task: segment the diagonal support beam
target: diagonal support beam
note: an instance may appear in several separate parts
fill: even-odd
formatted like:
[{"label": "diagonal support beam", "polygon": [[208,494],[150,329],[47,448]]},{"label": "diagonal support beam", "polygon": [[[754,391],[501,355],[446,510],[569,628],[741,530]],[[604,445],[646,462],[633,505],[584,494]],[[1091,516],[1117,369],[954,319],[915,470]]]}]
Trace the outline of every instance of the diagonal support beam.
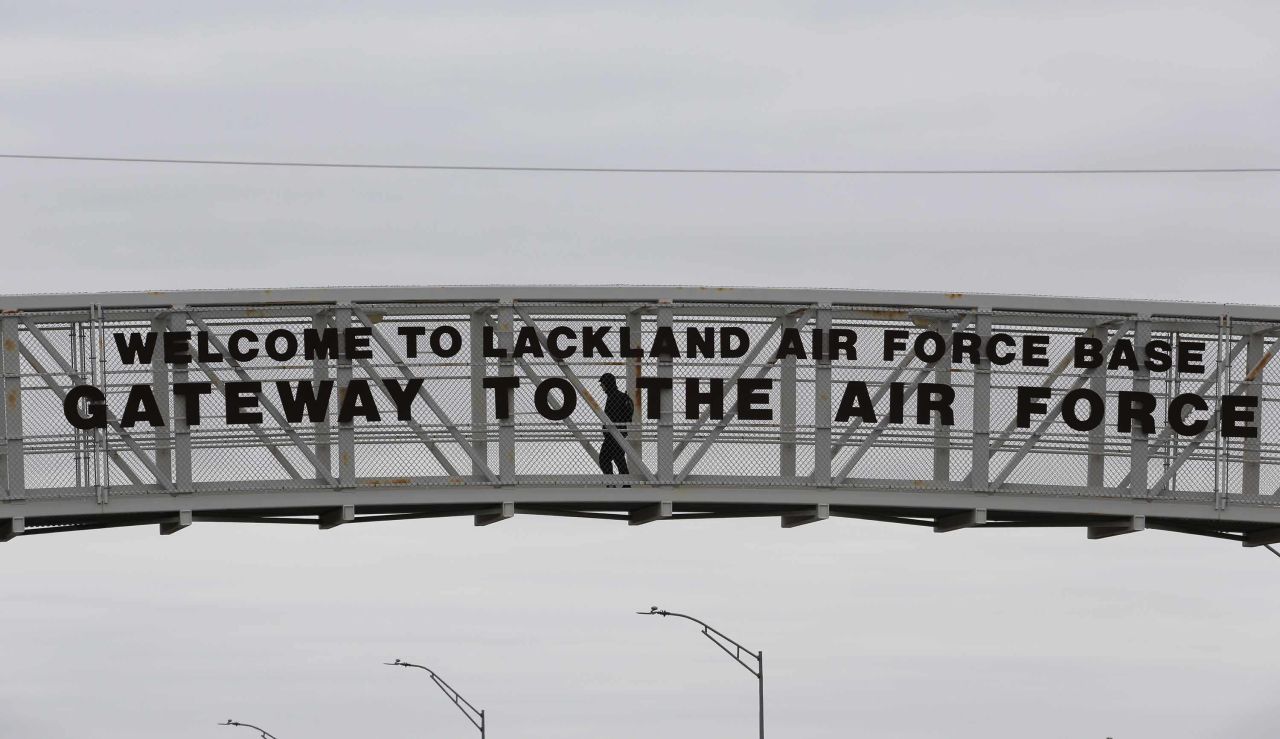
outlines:
[{"label": "diagonal support beam", "polygon": [[[415,434],[449,476],[455,477],[459,474],[457,470],[419,422],[411,418],[404,422]],[[388,399],[393,399],[390,392],[380,374],[370,361],[363,359],[355,360],[362,368],[366,374]]]},{"label": "diagonal support beam", "polygon": [[[162,488],[173,489],[173,484],[167,471],[163,473],[146,454],[141,446],[130,432],[124,429],[111,411],[106,409],[108,423],[124,443],[129,450],[160,484]],[[29,333],[40,344],[68,378],[75,384],[86,384],[83,378],[68,362],[35,323],[24,317],[23,322]],[[61,400],[65,401],[67,391],[51,379],[47,373],[42,371],[41,375],[45,383]],[[19,349],[33,367],[40,367],[38,360],[28,348],[20,344]],[[119,464],[135,484],[143,484],[129,469],[127,465]],[[122,462],[117,455],[117,463]]]},{"label": "diagonal support beam", "polygon": [[[566,418],[563,422],[580,445],[593,461],[598,457],[599,451],[591,442],[580,426],[570,418]],[[516,357],[515,362],[521,369],[525,376],[532,381],[537,382],[543,379],[534,369],[530,363],[522,357]],[[548,396],[548,405],[554,410],[558,410],[564,406],[557,400]],[[496,324],[491,320],[486,320],[486,325],[496,328]],[[588,402],[595,402],[589,398]]]},{"label": "diagonal support beam", "polygon": [[[913,353],[907,352],[898,362],[888,376],[878,387],[871,399],[872,407],[876,407],[888,392],[891,385],[899,381],[908,369],[914,358]],[[833,458],[842,451],[862,424],[862,419],[858,418],[851,421],[838,439],[833,443],[831,453]],[[917,377],[916,383],[922,381]]]},{"label": "diagonal support beam", "polygon": [[[751,354],[742,361],[725,384],[725,397],[729,393],[731,386],[739,380],[774,333],[790,318],[796,319],[796,329],[802,330],[815,313],[811,308],[778,317],[774,322]],[[720,435],[736,417],[738,412],[738,403],[736,398],[713,429],[689,458],[677,476],[676,482],[681,483],[690,475],[703,456],[707,453]],[[690,430],[681,444],[677,446],[675,453],[678,456],[683,448],[694,436],[709,417],[710,409],[707,409],[694,427]],[[776,356],[759,368],[753,377],[757,379],[764,377],[780,362]]]},{"label": "diagonal support beam", "polygon": [[[419,388],[418,394],[424,401],[456,443],[470,458],[476,468],[480,470],[489,482],[495,484],[499,482],[497,477],[489,467],[486,460],[480,455],[445,411],[427,390],[425,383]],[[389,341],[375,328],[374,323],[364,308],[353,304],[351,308],[354,315],[363,325],[371,329],[371,337],[384,353],[389,361],[397,367],[406,379],[413,379],[414,375],[394,345]]]},{"label": "diagonal support beam", "polygon": [[[68,391],[52,380],[51,374],[43,365],[36,356],[25,347],[20,347],[21,354],[40,378],[47,388],[51,390],[60,401],[65,402]],[[129,479],[131,483],[141,486],[146,484],[125,461],[118,452],[113,450],[108,453],[110,458],[116,465]],[[76,378],[72,376],[71,381],[76,382]]]},{"label": "diagonal support beam", "polygon": [[[1207,424],[1203,432],[1189,440],[1174,460],[1170,463],[1150,489],[1150,495],[1155,496],[1162,495],[1166,492],[1173,477],[1184,464],[1209,437],[1212,430],[1216,429],[1220,416],[1220,407],[1216,407],[1207,420]],[[1280,350],[1280,337],[1277,337],[1272,343],[1270,348],[1260,361],[1246,373],[1245,377],[1234,385],[1226,394],[1235,395],[1243,388],[1248,386],[1261,371],[1269,360],[1269,356]],[[1229,366],[1229,361],[1224,365]]]},{"label": "diagonal support beam", "polygon": [[[1225,361],[1214,368],[1193,392],[1199,396],[1209,396],[1218,382],[1219,375],[1223,366],[1230,367],[1240,352],[1248,346],[1249,336],[1243,336],[1231,348]],[[1161,451],[1170,441],[1174,434],[1172,427],[1166,425],[1154,441],[1150,445],[1150,453],[1154,455]],[[1264,355],[1262,360],[1256,368],[1260,371],[1280,347],[1280,343],[1273,342],[1269,351]],[[1122,488],[1127,487],[1130,479],[1131,470],[1118,482],[1117,487]],[[1187,408],[1184,412],[1184,418],[1192,412]],[[1212,428],[1213,424],[1211,420],[1208,428]],[[1215,416],[1210,418],[1217,420]]]},{"label": "diagonal support beam", "polygon": [[[629,440],[604,412],[600,405],[588,391],[574,372],[564,360],[552,358],[554,362],[564,376],[573,386],[576,392],[585,400],[592,411],[601,422],[604,429],[626,453],[629,466],[633,467],[640,471],[643,477],[651,483],[657,483],[655,475],[645,464]],[[541,329],[520,306],[512,307],[524,324],[533,328],[539,341],[543,346],[547,346],[546,337]]]},{"label": "diagonal support beam", "polygon": [[[1061,415],[1067,394],[1081,388],[1102,370],[1103,364],[1080,374],[1058,398],[1054,404],[1023,442],[993,481],[993,488],[1001,487],[1031,450],[1054,421]],[[1109,355],[1119,340],[1129,331],[1133,323],[1126,323],[1118,328],[1104,346],[1102,353],[1104,357]],[[1006,433],[993,448],[993,451],[1000,448],[1007,439],[1011,436],[1016,425],[1016,418],[1008,427]],[[1045,384],[1051,384],[1065,368],[1046,377]],[[1061,361],[1058,367],[1065,367]]]},{"label": "diagonal support beam", "polygon": [[[247,427],[258,439],[291,479],[298,480],[303,479],[302,475],[279,449],[275,441],[262,429],[260,424],[251,424]],[[195,362],[196,366],[206,375],[215,389],[225,397],[226,392],[225,383],[208,364],[201,362]]]},{"label": "diagonal support beam", "polygon": [[[726,380],[724,386],[725,390],[724,397],[728,396],[730,389],[746,372],[751,365],[755,362],[765,346],[782,327],[788,317],[794,318],[798,312],[792,313],[777,317],[770,325],[764,334],[754,345],[747,355],[743,357]],[[697,435],[710,418],[710,408],[700,414],[699,418],[675,447],[674,454],[677,458]],[[802,329],[812,314],[812,310],[804,310],[796,328]],[[731,412],[736,412],[736,402]],[[769,365],[776,363],[776,357]],[[688,472],[680,474],[682,478]]]},{"label": "diagonal support beam", "polygon": [[[337,482],[316,456],[313,449],[302,439],[275,404],[262,392],[255,393],[259,399],[261,407],[273,418],[295,447],[313,466],[318,475],[329,485],[337,487]],[[232,358],[226,346],[209,327],[205,321],[194,313],[188,311],[188,317],[197,328],[207,333],[210,344],[223,355],[228,366],[243,381],[252,381],[251,377],[239,362]]]},{"label": "diagonal support beam", "polygon": [[[850,458],[833,478],[835,485],[843,484],[863,457],[870,451],[876,440],[888,430],[890,423],[887,413],[859,445]],[[872,408],[888,393],[891,384],[898,380],[911,362],[913,355],[908,351],[890,376],[882,383],[872,398]],[[922,382],[936,371],[931,365],[917,370],[914,377],[905,389],[903,397],[904,403],[912,397]],[[862,423],[860,418],[850,422],[849,426],[842,435],[832,454],[833,458],[845,448],[847,441]],[[957,322],[951,334],[965,330],[977,317],[976,313],[970,313]]]},{"label": "diagonal support beam", "polygon": [[[1040,388],[1051,387],[1053,384],[1071,364],[1073,350],[1069,349],[1050,372],[1044,378],[1040,384]],[[1116,345],[1133,327],[1133,322],[1124,322],[1118,326],[1104,345],[1102,352],[1103,357],[1109,356]],[[1003,432],[992,442],[991,449],[992,454],[1001,450],[1018,431],[1016,419],[1007,424]],[[1101,367],[1085,371],[1068,391],[1083,387],[1086,381],[1100,373]],[[1104,328],[1105,323],[1090,329],[1081,334],[1082,337],[1089,336],[1092,332]],[[1045,417],[1050,420],[1061,411],[1061,401],[1058,406]]]}]

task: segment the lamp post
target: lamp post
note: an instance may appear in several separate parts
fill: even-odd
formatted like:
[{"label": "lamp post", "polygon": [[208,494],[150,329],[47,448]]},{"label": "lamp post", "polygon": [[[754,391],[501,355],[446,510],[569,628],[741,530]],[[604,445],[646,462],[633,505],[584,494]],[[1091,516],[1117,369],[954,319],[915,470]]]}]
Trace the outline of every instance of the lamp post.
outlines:
[{"label": "lamp post", "polygon": [[250,728],[259,732],[260,734],[260,739],[276,739],[276,737],[265,730],[257,726],[228,719],[227,721],[217,725],[243,727]]},{"label": "lamp post", "polygon": [[479,730],[481,739],[485,739],[486,731],[485,711],[477,708],[470,703],[430,668],[396,659],[393,663],[383,663],[390,666],[412,667],[426,671],[432,680],[458,708],[469,721]]},{"label": "lamp post", "polygon": [[[691,621],[702,627],[702,633],[758,679],[758,722],[760,739],[764,739],[764,696],[763,651],[753,652],[700,619],[684,614],[663,610],[653,605],[648,612],[636,612],[640,615],[650,615],[678,617]],[[754,660],[754,667],[748,661],[744,660],[744,656]]]}]

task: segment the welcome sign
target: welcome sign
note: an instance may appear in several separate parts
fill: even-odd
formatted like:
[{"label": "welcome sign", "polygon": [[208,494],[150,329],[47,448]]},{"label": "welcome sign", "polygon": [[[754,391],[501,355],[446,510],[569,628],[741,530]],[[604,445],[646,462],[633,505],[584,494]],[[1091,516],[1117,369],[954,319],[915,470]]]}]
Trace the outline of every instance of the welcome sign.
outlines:
[{"label": "welcome sign", "polygon": [[[1044,370],[1054,361],[1078,371],[1196,377],[1206,374],[1207,341],[1155,338],[1140,344],[1122,336],[1109,343],[1096,336],[1073,336],[1069,352],[1061,359],[1050,357],[1051,334],[995,332],[985,336],[969,331],[882,329],[876,343],[861,340],[856,328],[811,329],[784,328],[770,354],[772,361],[792,360],[854,363],[869,352],[887,364],[910,358],[927,367],[945,361],[949,368],[1015,367]],[[183,405],[187,424],[199,425],[209,412],[219,414],[229,426],[263,423],[258,397],[266,390],[273,393],[289,423],[322,421],[334,412],[339,422],[384,420],[375,396],[381,391],[393,403],[395,420],[410,420],[426,378],[353,379],[337,394],[333,380],[227,381],[220,403],[212,403],[213,382],[177,382],[170,387],[174,401]],[[343,329],[233,329],[223,338],[206,331],[112,332],[112,345],[122,366],[164,364],[172,366],[237,364],[265,358],[275,362],[374,359],[373,326]],[[628,326],[520,326],[510,347],[501,346],[494,326],[483,327],[481,353],[485,359],[552,359],[558,362],[600,359],[740,359],[752,351],[751,333],[738,326],[658,326],[648,335],[632,336]],[[1210,400],[1197,392],[1180,392],[1165,403],[1157,420],[1157,395],[1140,389],[1119,390],[1111,418],[1102,394],[1088,388],[1074,388],[1060,398],[1063,423],[1075,431],[1089,431],[1105,423],[1126,434],[1136,427],[1149,434],[1165,424],[1180,436],[1204,434],[1210,423]],[[887,403],[878,408],[868,381],[854,380],[839,384],[834,422],[850,421],[954,425],[956,392],[950,384],[918,382],[909,403],[906,382],[887,382]],[[774,380],[767,377],[683,377],[683,417],[723,420],[727,398],[741,420],[772,421]],[[530,383],[515,376],[482,378],[498,420],[510,417],[513,394],[531,393],[535,409],[547,420],[564,420],[576,410],[580,391],[565,377],[551,377]],[[456,357],[464,348],[465,325],[397,325],[397,348],[407,359]],[[1252,438],[1258,435],[1259,397],[1226,393],[1216,398],[1223,437]],[[63,408],[67,422],[82,430],[107,426],[105,392],[93,385],[78,385],[67,393]],[[126,428],[166,424],[152,384],[130,384],[119,425]],[[1041,383],[1016,386],[1016,428],[1029,428],[1048,413],[1053,391]],[[674,389],[673,377],[638,377],[646,419],[661,419],[660,392]]]}]

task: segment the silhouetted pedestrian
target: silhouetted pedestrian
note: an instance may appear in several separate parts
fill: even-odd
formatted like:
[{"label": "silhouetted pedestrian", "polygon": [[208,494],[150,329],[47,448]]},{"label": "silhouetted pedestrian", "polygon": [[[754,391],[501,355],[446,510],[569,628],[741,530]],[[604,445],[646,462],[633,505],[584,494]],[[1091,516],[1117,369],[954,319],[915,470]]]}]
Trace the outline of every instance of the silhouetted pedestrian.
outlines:
[{"label": "silhouetted pedestrian", "polygon": [[[606,396],[604,411],[606,416],[618,429],[621,436],[626,438],[628,426],[634,417],[634,408],[631,398],[624,392],[618,388],[616,377],[611,373],[604,373],[599,379]],[[629,474],[624,447],[605,428],[598,462],[601,470],[606,475],[616,474],[625,475]]]}]

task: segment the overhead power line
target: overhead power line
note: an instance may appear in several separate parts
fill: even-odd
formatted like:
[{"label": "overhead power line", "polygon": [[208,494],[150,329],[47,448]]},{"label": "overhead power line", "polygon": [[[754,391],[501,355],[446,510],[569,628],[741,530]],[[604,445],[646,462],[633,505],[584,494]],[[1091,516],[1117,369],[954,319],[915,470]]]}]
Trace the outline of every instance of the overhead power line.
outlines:
[{"label": "overhead power line", "polygon": [[1212,167],[1007,169],[811,169],[614,167],[418,164],[294,161],[197,159],[24,154],[0,154],[0,159],[83,162],[299,168],[497,172],[636,174],[806,175],[1107,175],[1242,174],[1280,173],[1280,167]]}]

